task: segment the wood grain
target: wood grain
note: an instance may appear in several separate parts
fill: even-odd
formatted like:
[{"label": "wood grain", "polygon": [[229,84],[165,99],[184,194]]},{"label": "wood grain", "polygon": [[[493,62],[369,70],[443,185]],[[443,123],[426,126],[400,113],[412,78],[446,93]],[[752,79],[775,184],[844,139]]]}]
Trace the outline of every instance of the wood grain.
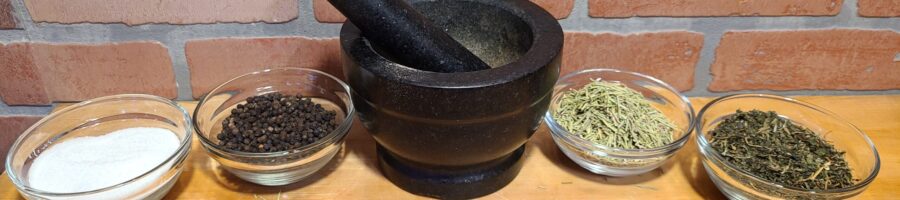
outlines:
[{"label": "wood grain", "polygon": [[[660,168],[642,175],[624,178],[610,177],[592,174],[582,169],[562,154],[552,142],[547,127],[541,127],[528,144],[524,167],[515,180],[503,189],[483,198],[486,199],[711,199],[724,199],[722,195],[708,178],[699,161],[699,155],[695,142],[691,141],[671,160]],[[265,187],[245,182],[221,170],[214,161],[209,158],[196,140],[184,171],[176,185],[168,195],[167,199],[402,199],[423,199],[404,191],[387,181],[379,172],[376,165],[374,142],[357,121],[348,138],[342,152],[322,170],[308,179],[291,185],[279,187]],[[868,189],[856,198],[865,199],[893,199],[900,194],[900,140],[900,96],[815,96],[798,98],[833,111],[865,131],[877,145],[882,161],[881,173]],[[21,198],[4,174],[0,181],[0,199],[17,199]],[[691,98],[698,111],[711,98]],[[193,110],[195,102],[182,102],[183,107]]]}]

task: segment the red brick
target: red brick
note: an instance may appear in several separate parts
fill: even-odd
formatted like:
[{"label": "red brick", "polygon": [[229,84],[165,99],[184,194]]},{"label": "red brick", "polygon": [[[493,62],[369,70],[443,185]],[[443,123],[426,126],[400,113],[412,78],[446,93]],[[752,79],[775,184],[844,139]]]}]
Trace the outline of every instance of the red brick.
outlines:
[{"label": "red brick", "polygon": [[716,51],[716,57],[711,69],[713,80],[709,87],[711,91],[763,90],[875,90],[900,89],[900,62],[895,60],[895,56],[900,53],[900,33],[886,30],[868,30],[833,29],[827,30],[783,31],[738,31],[725,33]]},{"label": "red brick", "polygon": [[74,0],[58,1],[36,0],[25,0],[26,7],[35,22],[76,23],[124,23],[130,25],[153,23],[184,24],[231,22],[247,23],[256,22],[279,23],[289,21],[299,16],[298,0],[256,0],[252,1],[244,0],[160,0],[156,1],[138,0],[121,0],[113,2],[105,0]]},{"label": "red brick", "polygon": [[563,19],[568,17],[572,11],[574,6],[574,0],[530,0],[538,5],[542,7],[550,13],[557,19]]},{"label": "red brick", "polygon": [[589,0],[589,15],[593,17],[611,17],[615,18],[641,16],[675,16],[679,17],[688,16],[824,16],[837,15],[840,11],[843,0]]},{"label": "red brick", "polygon": [[871,17],[900,17],[900,0],[858,0],[858,11],[860,16]]},{"label": "red brick", "polygon": [[15,18],[14,17],[14,11],[11,4],[10,0],[0,0],[0,29],[14,29],[17,27]]},{"label": "red brick", "polygon": [[[343,15],[326,0],[313,0],[313,5],[315,17],[319,22],[328,23],[343,23],[346,19]],[[531,1],[547,10],[550,13],[557,19],[563,19],[569,16],[574,6],[574,0],[531,0]]]},{"label": "red brick", "polygon": [[48,104],[52,101],[47,95],[37,67],[31,56],[31,48],[27,45],[0,45],[0,75],[0,97],[6,104],[11,105]]},{"label": "red brick", "polygon": [[564,47],[561,74],[567,74],[581,69],[594,68],[611,68],[639,72],[658,78],[682,91],[693,89],[695,67],[699,59],[700,51],[703,45],[703,35],[699,33],[679,31],[677,32],[661,32],[624,35],[609,33],[588,33],[572,32],[566,33]]},{"label": "red brick", "polygon": [[[80,101],[103,96],[126,93],[136,93],[151,94],[169,98],[177,98],[177,90],[171,60],[165,47],[155,42],[131,42],[127,43],[77,44],[17,43],[5,45],[4,50],[13,54],[12,61],[1,68],[14,73],[0,74],[0,76],[21,76],[11,80],[10,88],[0,87],[0,93],[5,99],[13,99],[9,104],[24,105],[46,104],[50,101]],[[46,92],[42,96],[39,92]]]},{"label": "red brick", "polygon": [[341,13],[326,0],[313,0],[313,6],[315,18],[320,22],[327,23],[342,23],[347,20]]},{"label": "red brick", "polygon": [[39,116],[0,116],[0,155],[2,155],[3,159],[0,159],[0,170],[4,169],[6,159],[5,159],[8,152],[13,143],[15,142],[18,136],[36,122],[43,118]]},{"label": "red brick", "polygon": [[329,73],[338,77],[343,77],[338,40],[334,38],[326,39],[319,39],[300,37],[283,37],[279,38],[228,38],[190,41],[186,43],[185,52],[191,73],[191,84],[194,98],[200,98],[216,86],[230,79],[243,74],[268,68],[295,67],[313,68]]},{"label": "red brick", "polygon": [[156,42],[131,42],[127,43],[111,43],[94,45],[76,44],[65,44],[57,45],[32,43],[34,59],[41,72],[46,89],[51,98],[58,101],[79,101],[109,95],[128,93],[136,93],[151,94],[173,99],[177,97],[177,85],[174,78],[174,72],[167,48]]}]

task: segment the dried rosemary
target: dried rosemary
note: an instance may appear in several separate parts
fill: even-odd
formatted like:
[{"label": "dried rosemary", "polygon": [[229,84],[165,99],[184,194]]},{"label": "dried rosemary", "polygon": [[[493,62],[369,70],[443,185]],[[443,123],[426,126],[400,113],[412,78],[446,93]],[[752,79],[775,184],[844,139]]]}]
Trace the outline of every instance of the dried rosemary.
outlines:
[{"label": "dried rosemary", "polygon": [[785,185],[806,189],[816,189],[821,190],[843,188],[853,185],[853,181],[850,168],[844,158],[844,151],[835,150],[834,146],[807,128],[797,125],[773,112],[765,112],[756,110],[745,112],[738,110],[735,114],[728,116],[711,132],[710,145],[728,162],[763,179]]},{"label": "dried rosemary", "polygon": [[582,88],[564,93],[560,99],[559,108],[554,117],[560,125],[570,132],[583,138],[601,145],[617,148],[634,149],[645,149],[663,146],[673,141],[672,133],[676,130],[674,124],[659,111],[652,107],[649,101],[645,100],[641,94],[619,83],[595,80]]}]

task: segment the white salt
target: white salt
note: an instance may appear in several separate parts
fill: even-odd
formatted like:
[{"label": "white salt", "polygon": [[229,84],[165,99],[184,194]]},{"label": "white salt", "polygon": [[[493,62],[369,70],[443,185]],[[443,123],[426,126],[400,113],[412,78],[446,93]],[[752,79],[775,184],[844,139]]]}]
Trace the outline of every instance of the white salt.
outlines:
[{"label": "white salt", "polygon": [[[35,159],[28,172],[28,180],[31,187],[48,192],[63,193],[84,192],[113,186],[128,181],[148,172],[165,161],[177,151],[180,141],[174,133],[166,129],[141,127],[122,129],[100,136],[88,136],[74,138],[55,145],[46,150]],[[143,184],[150,184],[164,174],[155,172],[142,179]],[[120,191],[115,196],[128,196],[129,191]],[[147,188],[133,188],[143,190]],[[120,188],[126,189],[131,187]]]}]

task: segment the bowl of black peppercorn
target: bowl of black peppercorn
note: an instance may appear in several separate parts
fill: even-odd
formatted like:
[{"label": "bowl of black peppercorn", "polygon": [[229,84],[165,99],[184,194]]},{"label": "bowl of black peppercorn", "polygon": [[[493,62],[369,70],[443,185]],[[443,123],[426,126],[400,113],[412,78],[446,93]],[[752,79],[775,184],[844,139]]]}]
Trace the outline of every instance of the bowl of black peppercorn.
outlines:
[{"label": "bowl of black peppercorn", "polygon": [[324,167],[343,147],[343,142],[352,125],[354,110],[349,86],[336,77],[317,70],[301,68],[279,68],[248,73],[232,79],[215,88],[200,101],[195,110],[193,117],[195,131],[202,145],[209,155],[220,164],[222,168],[240,178],[253,183],[270,186],[285,185],[299,181]]}]

